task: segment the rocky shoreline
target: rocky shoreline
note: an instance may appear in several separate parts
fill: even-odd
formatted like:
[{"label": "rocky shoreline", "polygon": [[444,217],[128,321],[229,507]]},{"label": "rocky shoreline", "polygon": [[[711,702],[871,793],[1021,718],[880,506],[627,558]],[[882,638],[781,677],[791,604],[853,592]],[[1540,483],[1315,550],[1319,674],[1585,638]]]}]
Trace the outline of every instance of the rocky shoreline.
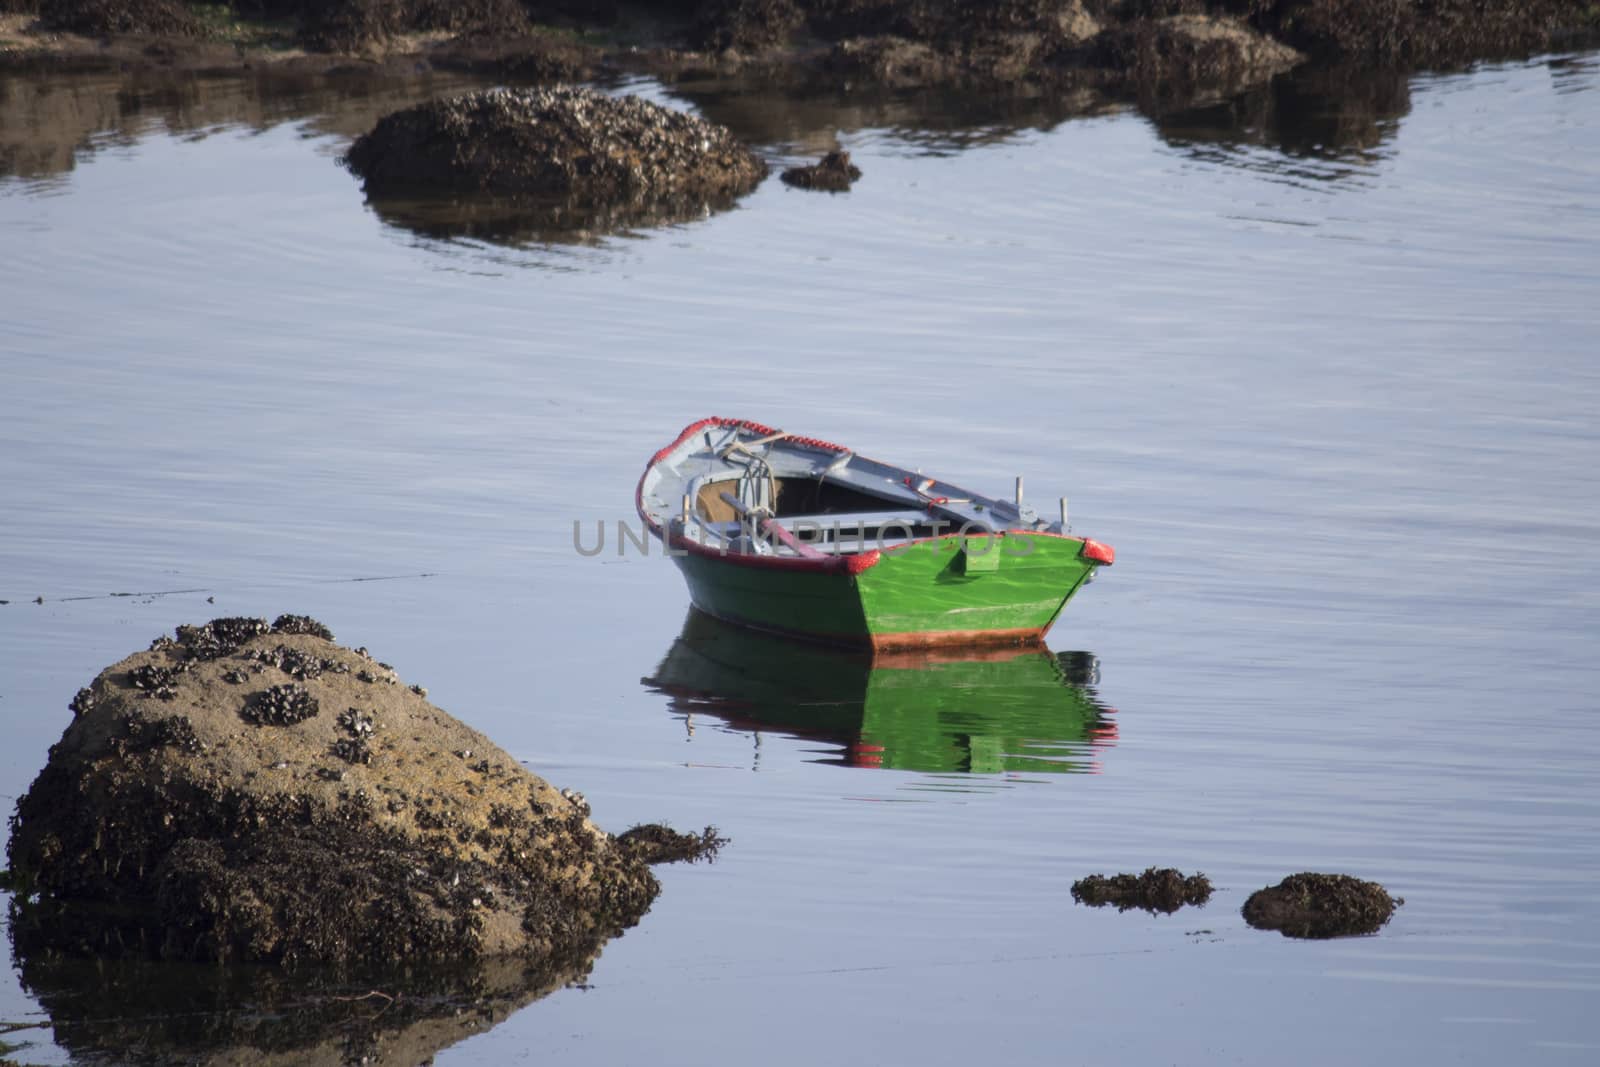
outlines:
[{"label": "rocky shoreline", "polygon": [[602,0],[476,0],[460,5],[427,0],[236,0],[231,5],[191,5],[178,0],[0,0],[0,70],[103,70],[174,69],[220,74],[278,67],[314,72],[354,67],[462,71],[539,84],[645,72],[669,82],[713,75],[750,77],[790,87],[964,87],[1010,93],[1097,90],[1152,99],[1228,93],[1309,59],[1391,67],[1439,67],[1588,43],[1600,37],[1600,8],[1557,0],[1438,0],[1424,5],[1375,0],[671,0],[649,6]]}]

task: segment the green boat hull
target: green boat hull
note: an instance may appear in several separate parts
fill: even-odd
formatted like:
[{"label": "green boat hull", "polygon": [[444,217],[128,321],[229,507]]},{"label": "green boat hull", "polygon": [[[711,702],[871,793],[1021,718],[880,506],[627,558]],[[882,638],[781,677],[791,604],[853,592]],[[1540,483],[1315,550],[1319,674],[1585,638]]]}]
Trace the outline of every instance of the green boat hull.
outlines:
[{"label": "green boat hull", "polygon": [[696,607],[712,616],[738,624],[834,644],[887,650],[924,647],[1039,643],[1073,594],[1089,579],[1098,563],[1084,557],[1082,541],[1048,534],[1013,532],[989,537],[943,536],[884,549],[876,564],[856,574],[801,571],[749,565],[748,560],[695,553],[676,557]]}]

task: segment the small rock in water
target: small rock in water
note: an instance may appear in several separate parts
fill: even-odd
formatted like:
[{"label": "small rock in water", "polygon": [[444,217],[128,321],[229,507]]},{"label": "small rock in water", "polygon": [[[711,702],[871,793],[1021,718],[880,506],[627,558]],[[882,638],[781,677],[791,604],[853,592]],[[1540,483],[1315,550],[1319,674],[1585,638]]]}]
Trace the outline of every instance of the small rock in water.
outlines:
[{"label": "small rock in water", "polygon": [[1123,873],[1112,876],[1092,875],[1077,881],[1070,887],[1074,901],[1097,907],[1114,904],[1120,912],[1136,908],[1152,912],[1172,913],[1186,905],[1202,905],[1209,899],[1212,889],[1209,879],[1201,872],[1187,877],[1175,869],[1149,867],[1140,875]]},{"label": "small rock in water", "polygon": [[1286,877],[1277,885],[1258,890],[1247,900],[1242,910],[1243,917],[1252,927],[1280,931],[1284,936],[1308,939],[1322,939],[1375,933],[1389,921],[1396,907],[1404,903],[1403,899],[1392,897],[1381,885],[1347,875],[1304,872]]},{"label": "small rock in water", "polygon": [[825,155],[818,163],[807,166],[790,168],[782,172],[781,180],[787,184],[800,188],[836,192],[847,191],[862,175],[861,169],[851,163],[849,153],[844,151],[834,151]]}]

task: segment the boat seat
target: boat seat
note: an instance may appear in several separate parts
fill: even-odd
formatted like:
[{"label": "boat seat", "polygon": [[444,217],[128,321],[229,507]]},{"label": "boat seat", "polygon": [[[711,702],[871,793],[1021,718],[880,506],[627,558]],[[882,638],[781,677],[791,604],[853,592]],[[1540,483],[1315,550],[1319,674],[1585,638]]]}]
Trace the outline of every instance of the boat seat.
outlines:
[{"label": "boat seat", "polygon": [[[805,536],[815,536],[815,531],[820,530],[829,533],[837,529],[841,536],[854,539],[859,531],[874,532],[888,525],[896,524],[908,530],[930,525],[933,520],[925,510],[897,510],[880,512],[778,516],[777,521],[792,532]],[[736,535],[740,529],[740,522],[706,522],[706,526],[717,532],[730,536]]]}]

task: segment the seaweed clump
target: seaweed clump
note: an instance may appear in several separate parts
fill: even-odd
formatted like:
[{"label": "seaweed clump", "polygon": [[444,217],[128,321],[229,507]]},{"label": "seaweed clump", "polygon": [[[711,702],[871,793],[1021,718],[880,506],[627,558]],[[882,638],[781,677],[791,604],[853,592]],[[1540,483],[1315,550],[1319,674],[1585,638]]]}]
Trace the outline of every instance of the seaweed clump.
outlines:
[{"label": "seaweed clump", "polygon": [[720,849],[727,843],[714,826],[707,826],[700,834],[679,832],[661,824],[642,824],[617,835],[616,844],[634,858],[651,865],[667,862],[714,860]]},{"label": "seaweed clump", "polygon": [[1171,914],[1186,905],[1204,905],[1212,893],[1211,881],[1202,873],[1186,876],[1175,869],[1149,867],[1140,875],[1124,873],[1111,876],[1091,875],[1073,883],[1071,893],[1074,901],[1096,907],[1115,905],[1120,912],[1137,908],[1153,913]]},{"label": "seaweed clump", "polygon": [[1277,930],[1287,937],[1310,939],[1325,939],[1375,933],[1389,921],[1396,907],[1404,903],[1403,899],[1392,897],[1381,885],[1348,875],[1304,872],[1288,876],[1276,885],[1258,890],[1249,897],[1242,909],[1243,917],[1250,926],[1258,929]]},{"label": "seaweed clump", "polygon": [[[37,952],[358,968],[509,955],[587,959],[603,940],[638,922],[660,888],[645,863],[589,822],[587,804],[524,769],[515,758],[390,676],[375,685],[356,678],[371,658],[334,644],[303,624],[273,629],[259,619],[224,619],[180,630],[105,670],[73,700],[74,716],[14,813],[6,857],[17,892],[11,903],[11,933],[19,957]],[[255,693],[225,680],[281,650],[333,667]],[[149,700],[133,678],[173,689],[171,699]]]}]

